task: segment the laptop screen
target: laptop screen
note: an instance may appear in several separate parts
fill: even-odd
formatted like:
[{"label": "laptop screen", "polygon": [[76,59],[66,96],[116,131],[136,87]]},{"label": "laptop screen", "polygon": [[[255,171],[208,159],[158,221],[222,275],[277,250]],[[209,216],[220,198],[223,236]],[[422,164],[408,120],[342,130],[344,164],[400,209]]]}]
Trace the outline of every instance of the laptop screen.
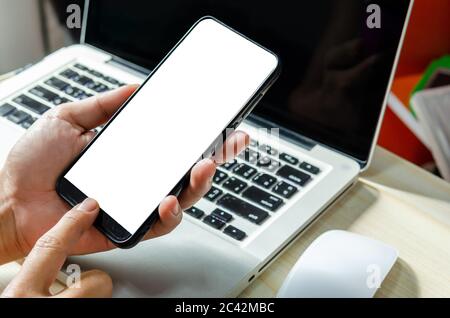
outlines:
[{"label": "laptop screen", "polygon": [[280,58],[283,67],[280,77],[254,111],[255,115],[270,120],[274,126],[283,127],[352,156],[363,162],[367,161],[385,97],[408,10],[410,0],[325,0],[303,1],[281,0],[180,0],[146,1],[90,0],[85,42],[150,70],[155,67],[191,26],[202,16],[211,15],[276,53]]}]

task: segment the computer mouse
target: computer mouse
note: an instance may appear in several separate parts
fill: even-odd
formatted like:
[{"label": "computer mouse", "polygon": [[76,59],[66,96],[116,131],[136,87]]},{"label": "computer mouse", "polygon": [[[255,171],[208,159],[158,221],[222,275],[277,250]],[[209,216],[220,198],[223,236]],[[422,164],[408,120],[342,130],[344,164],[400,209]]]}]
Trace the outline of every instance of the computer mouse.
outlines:
[{"label": "computer mouse", "polygon": [[384,243],[361,235],[339,230],[333,230],[323,234],[314,241],[304,252],[288,275],[278,293],[278,298],[369,298],[373,296],[395,263],[398,257],[398,253],[396,249]]}]

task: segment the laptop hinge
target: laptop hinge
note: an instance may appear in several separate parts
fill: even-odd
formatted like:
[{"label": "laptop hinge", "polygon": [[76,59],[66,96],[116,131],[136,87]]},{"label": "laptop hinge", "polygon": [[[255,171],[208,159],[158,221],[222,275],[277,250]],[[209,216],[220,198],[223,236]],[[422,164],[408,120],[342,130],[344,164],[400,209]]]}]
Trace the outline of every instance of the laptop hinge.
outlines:
[{"label": "laptop hinge", "polygon": [[132,71],[136,75],[140,77],[144,76],[147,77],[151,72],[151,71],[145,68],[129,62],[125,60],[118,57],[112,56],[110,60],[105,63],[109,64],[114,65],[114,66],[122,69],[128,72]]},{"label": "laptop hinge", "polygon": [[[329,149],[334,152],[338,152],[340,154],[357,162],[360,166],[363,171],[366,167],[368,162],[363,161],[344,153],[325,144],[316,141],[285,128],[281,127],[276,127],[280,129],[280,135],[287,139],[291,142],[309,151],[313,149],[317,145],[319,145]],[[253,114],[251,114],[247,119],[249,123],[254,125],[258,127],[262,127],[270,129],[276,126],[273,122]]]},{"label": "laptop hinge", "polygon": [[317,143],[312,140],[300,135],[285,128],[279,126],[270,121],[258,116],[254,114],[250,114],[247,118],[247,121],[251,124],[258,126],[256,127],[261,127],[269,129],[272,128],[279,128],[279,132],[282,137],[299,146],[309,151],[313,149],[317,144]]}]

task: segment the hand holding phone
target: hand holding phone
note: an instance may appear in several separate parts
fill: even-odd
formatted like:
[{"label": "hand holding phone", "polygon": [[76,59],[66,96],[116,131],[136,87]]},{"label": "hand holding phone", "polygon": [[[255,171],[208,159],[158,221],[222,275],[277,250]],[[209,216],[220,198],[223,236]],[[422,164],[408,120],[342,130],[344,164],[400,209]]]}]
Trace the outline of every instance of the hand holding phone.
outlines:
[{"label": "hand holding phone", "polygon": [[102,209],[95,223],[96,227],[119,247],[132,247],[142,238],[156,219],[159,202],[168,194],[178,195],[185,184],[192,166],[209,149],[213,149],[218,136],[223,135],[227,128],[235,128],[250,112],[278,75],[278,58],[271,52],[241,35],[213,18],[207,17],[197,22],[151,74],[136,93],[125,103],[90,144],[59,178],[57,187],[59,195],[74,206],[88,196],[96,198]]}]

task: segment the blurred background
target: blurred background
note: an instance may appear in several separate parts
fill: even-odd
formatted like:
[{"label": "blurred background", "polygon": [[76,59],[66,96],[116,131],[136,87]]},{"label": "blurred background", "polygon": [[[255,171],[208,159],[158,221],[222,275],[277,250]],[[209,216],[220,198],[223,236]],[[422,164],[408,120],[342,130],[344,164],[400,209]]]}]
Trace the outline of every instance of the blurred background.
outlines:
[{"label": "blurred background", "polygon": [[[423,135],[422,128],[410,104],[412,93],[426,88],[427,83],[435,68],[432,63],[437,63],[443,68],[450,59],[450,0],[415,0],[415,3],[396,75],[383,124],[379,141],[380,145],[411,162],[441,176],[440,170],[437,166],[435,152]],[[78,4],[82,9],[84,0],[0,0],[0,75],[15,69],[37,61],[46,55],[62,47],[79,41],[80,29],[69,30],[65,24],[68,14],[65,10],[69,4]],[[447,66],[450,71],[450,62]]]},{"label": "blurred background", "polygon": [[38,61],[46,55],[62,47],[79,41],[80,33],[80,29],[68,29],[66,26],[66,19],[68,15],[66,11],[68,5],[73,4],[78,4],[82,9],[85,0],[0,0],[0,74],[5,73],[34,62]]}]

